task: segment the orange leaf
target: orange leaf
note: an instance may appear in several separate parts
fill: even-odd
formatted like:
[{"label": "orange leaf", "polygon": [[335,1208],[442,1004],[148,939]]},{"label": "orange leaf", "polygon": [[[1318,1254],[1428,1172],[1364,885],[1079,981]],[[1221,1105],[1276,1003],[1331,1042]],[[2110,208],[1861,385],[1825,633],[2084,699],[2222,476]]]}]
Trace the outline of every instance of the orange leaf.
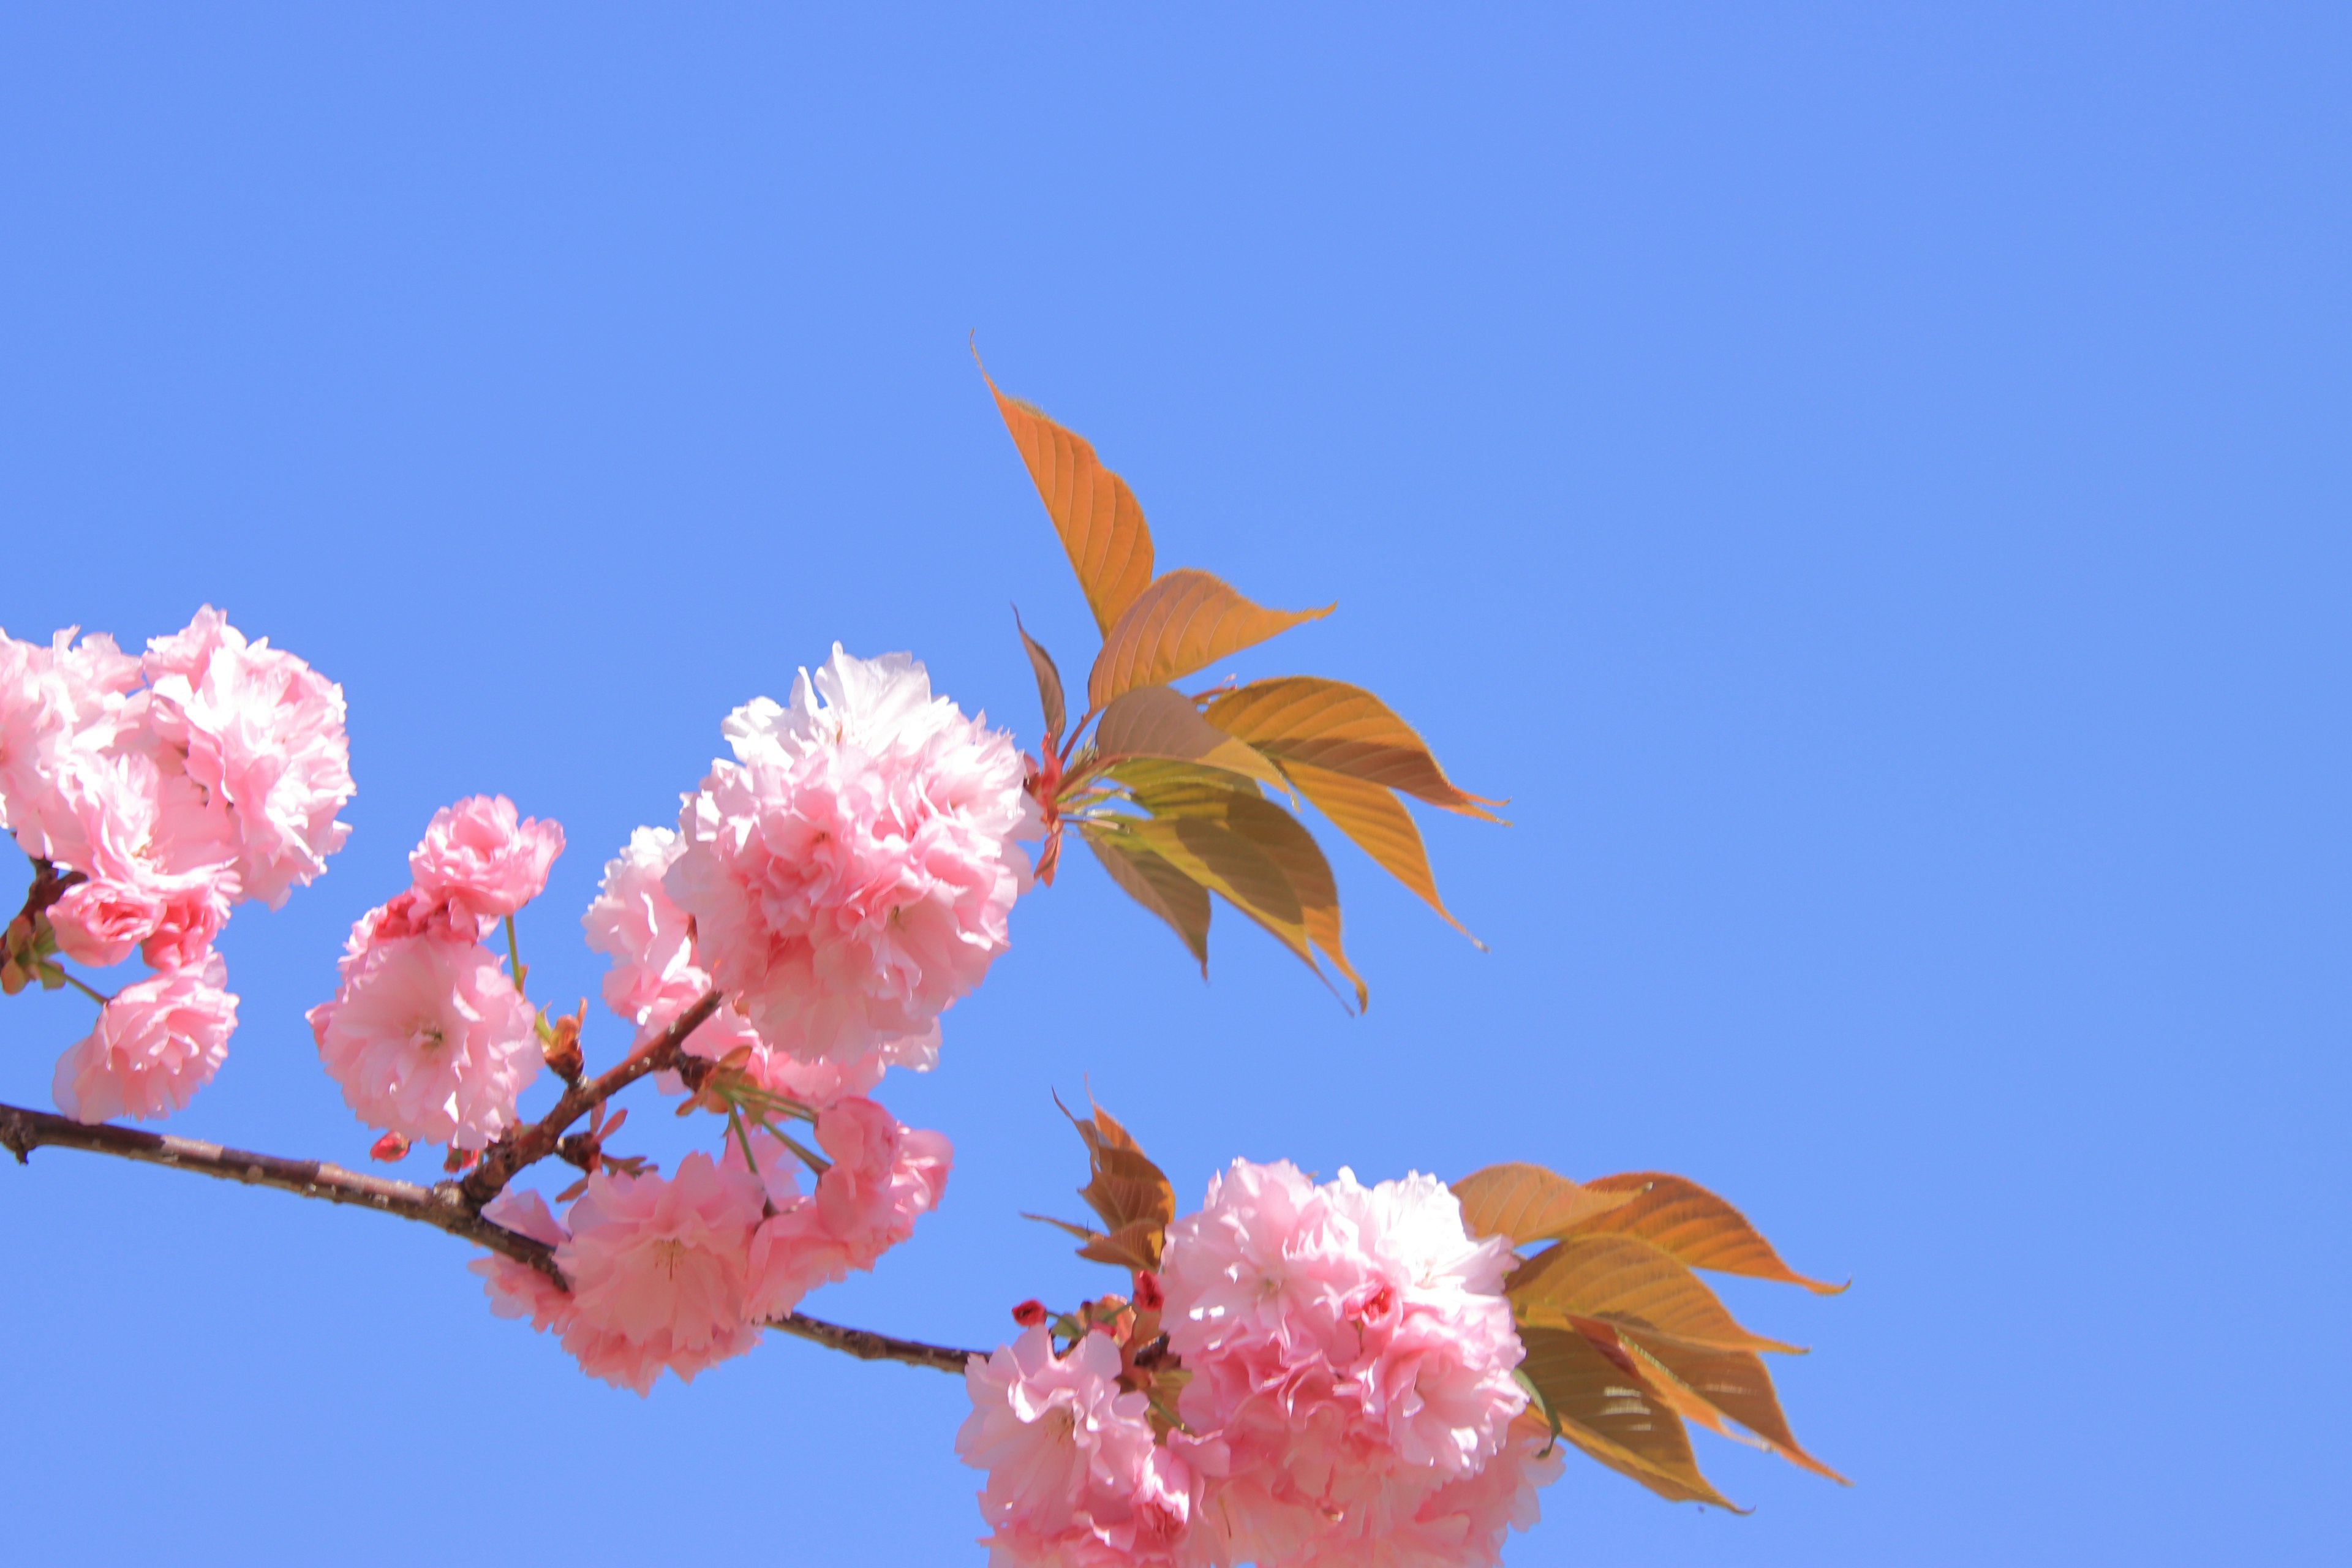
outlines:
[{"label": "orange leaf", "polygon": [[1081,835],[1113,881],[1131,898],[1166,922],[1179,935],[1206,974],[1211,906],[1207,889],[1157,854],[1118,834],[1082,823]]},{"label": "orange leaf", "polygon": [[1485,948],[1444,905],[1437,892],[1420,834],[1407,810],[1386,786],[1293,761],[1279,763],[1289,781],[1339,830],[1477,946]]},{"label": "orange leaf", "polygon": [[1630,1194],[1600,1193],[1529,1163],[1503,1163],[1484,1168],[1451,1184],[1451,1191],[1460,1203],[1465,1226],[1475,1236],[1503,1236],[1517,1246],[1556,1239],[1583,1220],[1632,1201]]},{"label": "orange leaf", "polygon": [[1102,465],[1090,444],[1030,405],[1003,395],[982,368],[983,378],[1054,523],[1100,629],[1108,632],[1153,578],[1153,548],[1142,510],[1124,480]]},{"label": "orange leaf", "polygon": [[1582,1234],[1635,1236],[1695,1268],[1802,1286],[1818,1294],[1836,1294],[1847,1288],[1808,1279],[1793,1272],[1738,1211],[1712,1193],[1679,1176],[1652,1173],[1633,1173],[1599,1178],[1587,1184],[1599,1191],[1639,1193],[1633,1202],[1579,1226]]},{"label": "orange leaf", "polygon": [[[1359,1009],[1368,1005],[1368,990],[1344,953],[1338,891],[1328,863],[1310,834],[1282,807],[1252,792],[1190,781],[1131,784],[1134,798],[1159,819],[1198,819],[1216,822],[1232,830],[1264,854],[1282,876],[1296,899],[1301,924],[1312,948],[1322,952],[1354,987]],[[1286,932],[1275,933],[1287,942]]]},{"label": "orange leaf", "polygon": [[1752,1352],[1700,1349],[1666,1341],[1646,1344],[1631,1330],[1614,1330],[1594,1321],[1584,1330],[1605,1352],[1622,1357],[1651,1388],[1684,1416],[1730,1438],[1759,1447],[1826,1479],[1850,1485],[1845,1479],[1811,1457],[1798,1445],[1780,1408],[1769,1372],[1760,1358]]},{"label": "orange leaf", "polygon": [[[1113,831],[1127,840],[1160,856],[1184,876],[1220,895],[1277,938],[1311,968],[1314,964],[1313,948],[1298,894],[1281,867],[1261,847],[1225,822],[1201,817],[1118,821]],[[1097,819],[1097,826],[1109,826],[1108,819]]]},{"label": "orange leaf", "polygon": [[[1077,1193],[1111,1229],[1109,1236],[1092,1239],[1079,1255],[1103,1261],[1121,1261],[1129,1254],[1147,1259],[1136,1267],[1157,1268],[1164,1228],[1174,1217],[1175,1206],[1172,1188],[1164,1174],[1116,1121],[1095,1105],[1090,1119],[1070,1118],[1088,1150],[1091,1180]],[[1107,1259],[1099,1255],[1108,1248],[1122,1256]]]},{"label": "orange leaf", "polygon": [[1512,1275],[1507,1289],[1521,1321],[1540,1326],[1572,1327],[1576,1319],[1586,1318],[1637,1331],[1646,1343],[1655,1336],[1706,1349],[1802,1353],[1797,1347],[1757,1336],[1738,1325],[1710,1290],[1679,1261],[1647,1243],[1629,1237],[1575,1233],[1533,1258]]},{"label": "orange leaf", "polygon": [[1314,677],[1283,677],[1254,682],[1213,698],[1204,710],[1209,722],[1286,763],[1296,762],[1401,791],[1448,810],[1488,820],[1498,820],[1486,807],[1501,803],[1469,795],[1449,782],[1422,737],[1370,692],[1351,685]]},{"label": "orange leaf", "polygon": [[1540,1392],[1565,1437],[1594,1458],[1671,1500],[1706,1503],[1737,1511],[1707,1481],[1697,1467],[1686,1432],[1669,1404],[1575,1331],[1533,1326],[1521,1331],[1526,1354],[1519,1370]]},{"label": "orange leaf", "polygon": [[1033,668],[1039,690],[1045,725],[1046,743],[1049,748],[1058,748],[1066,717],[1064,689],[1057,668],[1046,650],[1025,631],[1015,608],[1016,627]]},{"label": "orange leaf", "polygon": [[1087,683],[1090,705],[1099,710],[1121,694],[1139,687],[1169,683],[1229,655],[1265,641],[1294,626],[1328,615],[1334,606],[1302,612],[1270,611],[1243,597],[1227,584],[1205,572],[1181,567],[1163,574],[1136,595],[1108,631]]},{"label": "orange leaf", "polygon": [[1247,745],[1208,724],[1190,700],[1165,685],[1137,688],[1117,698],[1104,710],[1095,733],[1096,762],[1087,772],[1128,759],[1146,759],[1202,764],[1253,779],[1286,792],[1288,784],[1273,763]]},{"label": "orange leaf", "polygon": [[1164,1238],[1164,1223],[1138,1219],[1077,1249],[1079,1258],[1139,1271],[1158,1269]]}]

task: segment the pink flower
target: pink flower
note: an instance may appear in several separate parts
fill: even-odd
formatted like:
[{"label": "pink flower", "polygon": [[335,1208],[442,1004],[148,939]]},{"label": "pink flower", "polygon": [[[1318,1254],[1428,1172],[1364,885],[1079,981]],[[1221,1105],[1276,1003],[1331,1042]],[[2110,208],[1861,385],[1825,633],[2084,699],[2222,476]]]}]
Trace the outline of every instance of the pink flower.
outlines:
[{"label": "pink flower", "polygon": [[58,632],[48,646],[16,641],[0,633],[0,821],[28,856],[75,864],[82,845],[78,820],[63,793],[63,782],[79,759],[100,755],[113,746],[139,679],[138,661],[120,653],[110,637],[95,634],[74,646],[75,628]]},{"label": "pink flower", "polygon": [[1194,1560],[1184,1552],[1194,1504],[1195,1480],[1183,1458],[1155,1441],[1144,1394],[1119,1390],[1120,1353],[1109,1338],[1090,1333],[1057,1360],[1047,1329],[1037,1325],[984,1360],[973,1356],[965,1374],[972,1412],[956,1436],[956,1449],[966,1464],[988,1472],[980,1500],[992,1568],[1108,1568],[1127,1564],[1168,1564]]},{"label": "pink flower", "polygon": [[940,1012],[976,984],[1008,942],[1007,915],[1029,872],[1014,837],[1035,829],[1035,808],[1023,788],[1024,764],[1011,740],[932,696],[922,667],[902,654],[872,662],[847,658],[839,648],[813,679],[803,670],[789,710],[762,700],[737,711],[724,727],[738,761],[719,763],[680,815],[683,852],[665,879],[669,895],[697,923],[698,957],[772,1047],[805,1060],[851,1061],[892,1046],[927,1052]]},{"label": "pink flower", "polygon": [[[543,1271],[499,1254],[489,1254],[468,1264],[469,1270],[483,1278],[493,1312],[505,1319],[528,1319],[538,1331],[564,1331],[573,1317],[572,1296]],[[553,1216],[539,1192],[507,1187],[482,1208],[482,1216],[503,1228],[558,1248],[570,1235]]]},{"label": "pink flower", "polygon": [[849,1097],[820,1113],[815,1125],[816,1141],[834,1163],[818,1177],[814,1196],[795,1202],[771,1194],[778,1212],[761,1225],[751,1256],[753,1314],[766,1321],[788,1312],[810,1289],[845,1279],[851,1269],[870,1270],[885,1251],[910,1237],[916,1220],[937,1206],[942,1196],[953,1151],[947,1139],[936,1131],[907,1130],[873,1100]]},{"label": "pink flower", "polygon": [[237,849],[236,866],[242,895],[278,909],[293,887],[315,880],[349,835],[337,815],[353,794],[342,691],[294,655],[269,647],[267,638],[249,642],[208,605],[182,633],[152,641],[144,661],[152,731],[228,820]]},{"label": "pink flower", "polygon": [[1538,1489],[1557,1479],[1564,1468],[1564,1456],[1541,1419],[1524,1414],[1511,1428],[1503,1449],[1475,1474],[1449,1483],[1431,1494],[1409,1521],[1396,1522],[1382,1539],[1398,1568],[1499,1568],[1503,1544],[1509,1530],[1529,1531],[1540,1518]]},{"label": "pink flower", "polygon": [[1444,1184],[1419,1174],[1366,1189],[1349,1172],[1319,1187],[1288,1164],[1237,1163],[1212,1185],[1202,1211],[1171,1226],[1160,1279],[1171,1345],[1193,1375],[1180,1399],[1188,1426],[1225,1443],[1230,1471],[1216,1486],[1211,1508],[1233,1556],[1268,1563],[1359,1562],[1443,1486],[1481,1475],[1528,1402],[1511,1374],[1523,1354],[1501,1287],[1509,1255],[1500,1240],[1471,1238]]},{"label": "pink flower", "polygon": [[591,1374],[645,1394],[665,1365],[686,1382],[706,1367],[751,1349],[761,1331],[746,1313],[745,1289],[751,1240],[763,1211],[761,1183],[739,1165],[721,1166],[699,1152],[686,1158],[674,1178],[596,1172],[570,1214],[571,1235],[557,1247],[556,1261],[572,1285],[573,1316],[563,1331],[563,1344]]},{"label": "pink flower", "polygon": [[225,991],[226,967],[217,955],[207,954],[200,964],[163,972],[124,988],[102,1007],[95,1031],[59,1058],[53,1083],[53,1097],[63,1113],[92,1124],[122,1116],[153,1120],[183,1108],[224,1062],[235,1026],[237,998]]},{"label": "pink flower", "polygon": [[560,824],[520,817],[509,798],[476,795],[437,812],[410,861],[415,890],[427,905],[448,908],[461,917],[472,917],[486,926],[513,913],[543,889],[551,865],[565,843]]},{"label": "pink flower", "polygon": [[134,947],[143,947],[150,963],[177,968],[207,952],[238,896],[235,846],[198,786],[183,774],[168,773],[147,752],[131,752],[80,755],[60,781],[58,796],[70,815],[73,868],[85,875],[48,912],[62,952],[75,961],[103,968],[124,961]]},{"label": "pink flower", "polygon": [[323,1064],[362,1121],[418,1141],[451,1142],[462,1149],[483,1149],[514,1121],[518,1097],[543,1064],[535,1032],[536,1012],[518,992],[495,954],[474,942],[443,932],[384,936],[386,910],[372,910],[355,928],[337,996],[308,1014]]}]

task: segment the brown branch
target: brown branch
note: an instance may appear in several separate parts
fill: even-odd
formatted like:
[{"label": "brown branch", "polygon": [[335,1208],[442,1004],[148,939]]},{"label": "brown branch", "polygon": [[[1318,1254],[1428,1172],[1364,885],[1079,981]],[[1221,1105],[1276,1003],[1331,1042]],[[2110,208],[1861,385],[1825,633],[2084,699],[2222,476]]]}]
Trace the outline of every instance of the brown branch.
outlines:
[{"label": "brown branch", "polygon": [[[87,1125],[60,1116],[0,1104],[0,1142],[23,1165],[36,1147],[54,1146],[109,1155],[362,1208],[433,1226],[543,1271],[562,1283],[549,1247],[484,1219],[455,1181],[427,1186],[351,1171],[324,1162],[294,1160],[108,1124]],[[796,1312],[766,1326],[866,1361],[887,1360],[960,1375],[975,1352],[908,1340],[833,1323]],[[604,1089],[600,1100],[654,1067],[647,1065]],[[594,1081],[601,1086],[633,1064],[625,1064]]]},{"label": "brown branch", "polygon": [[35,1147],[53,1146],[110,1155],[375,1211],[430,1226],[540,1268],[546,1249],[481,1217],[452,1182],[431,1186],[358,1173],[325,1162],[296,1160],[108,1124],[87,1124],[47,1113],[0,1104],[0,1142],[23,1165]]},{"label": "brown branch", "polygon": [[473,1170],[457,1185],[465,1201],[478,1208],[497,1195],[519,1171],[554,1153],[571,1126],[622,1089],[644,1076],[674,1066],[683,1042],[718,1009],[721,997],[715,989],[702,996],[648,1045],[601,1076],[567,1085],[554,1108],[534,1124],[509,1131],[488,1149]]}]

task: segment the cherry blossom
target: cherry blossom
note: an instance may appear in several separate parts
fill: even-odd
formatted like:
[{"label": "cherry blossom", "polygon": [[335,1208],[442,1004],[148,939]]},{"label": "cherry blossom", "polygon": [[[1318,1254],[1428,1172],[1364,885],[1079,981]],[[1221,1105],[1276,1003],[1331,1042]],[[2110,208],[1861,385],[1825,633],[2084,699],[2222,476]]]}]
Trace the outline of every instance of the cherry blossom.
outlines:
[{"label": "cherry blossom", "polygon": [[956,1436],[956,1450],[967,1464],[988,1472],[980,1500],[992,1568],[1107,1568],[1198,1561],[1185,1550],[1195,1502],[1196,1479],[1182,1456],[1155,1440],[1144,1394],[1120,1391],[1120,1352],[1108,1336],[1089,1333],[1057,1359],[1047,1329],[1037,1325],[983,1360],[976,1355],[966,1369],[966,1387],[973,1409]]},{"label": "cherry blossom", "polygon": [[908,1130],[872,1100],[852,1097],[820,1112],[814,1129],[818,1143],[833,1163],[818,1176],[813,1195],[796,1202],[770,1200],[780,1210],[761,1225],[751,1250],[751,1296],[756,1315],[770,1319],[788,1310],[812,1289],[844,1279],[852,1270],[870,1270],[884,1252],[910,1237],[916,1221],[940,1203],[953,1154],[948,1140],[937,1131]]},{"label": "cherry blossom", "polygon": [[65,1053],[57,1065],[52,1095],[64,1114],[92,1124],[121,1116],[152,1120],[183,1108],[222,1065],[236,1022],[237,997],[224,991],[226,969],[217,954],[207,954],[199,964],[164,971],[122,989],[102,1006],[94,1032]]},{"label": "cherry blossom", "polygon": [[737,711],[723,727],[737,760],[719,762],[680,815],[682,851],[664,879],[672,900],[696,921],[698,958],[770,1046],[801,1059],[849,1061],[892,1047],[922,1058],[935,1049],[937,1016],[977,984],[1008,943],[1007,913],[1028,882],[1029,864],[1013,839],[1036,830],[1036,809],[1023,787],[1025,768],[1011,740],[931,695],[924,668],[905,655],[861,661],[836,648],[829,663],[796,681],[789,708],[762,699]]},{"label": "cherry blossom", "polygon": [[556,1248],[555,1261],[572,1285],[572,1315],[562,1329],[563,1345],[592,1376],[646,1394],[665,1366],[687,1382],[704,1368],[751,1350],[761,1332],[745,1309],[751,1237],[762,1215],[766,1195],[759,1179],[738,1164],[719,1164],[706,1152],[688,1155],[672,1178],[598,1170],[568,1215],[570,1234]]},{"label": "cherry blossom", "polygon": [[542,891],[551,868],[565,844],[559,824],[519,817],[518,808],[509,797],[476,795],[444,808],[434,816],[421,843],[410,857],[414,889],[426,908],[449,910],[455,924],[470,917],[487,926],[512,914]]}]

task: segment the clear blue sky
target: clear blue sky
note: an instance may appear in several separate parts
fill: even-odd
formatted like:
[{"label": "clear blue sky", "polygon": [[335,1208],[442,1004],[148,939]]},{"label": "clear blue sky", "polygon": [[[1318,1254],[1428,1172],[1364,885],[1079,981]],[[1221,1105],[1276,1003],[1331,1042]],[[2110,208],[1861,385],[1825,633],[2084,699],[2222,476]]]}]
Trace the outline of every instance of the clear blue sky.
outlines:
[{"label": "clear blue sky", "polygon": [[[1745,1205],[1800,1268],[1857,1280],[1843,1299],[1731,1291],[1759,1329],[1816,1347],[1780,1375],[1798,1433],[1859,1483],[1848,1492],[1709,1438],[1701,1458],[1751,1519],[1675,1508],[1578,1462],[1518,1565],[2340,1561],[2347,1170],[2347,590],[2352,590],[2352,29],[2340,7],[2031,6],[1191,11],[1182,21],[968,6],[780,22],[769,6],[7,7],[0,25],[0,624],[21,637],[77,622],[136,643],[212,601],[345,684],[361,789],[333,874],[226,939],[245,1021],[227,1068],[175,1131],[357,1163],[365,1149],[302,1027],[353,915],[401,886],[404,856],[435,806],[484,790],[563,822],[573,847],[524,931],[536,986],[593,994],[575,921],[606,856],[699,776],[725,711],[828,651],[915,650],[947,692],[1032,736],[1036,707],[1007,603],[1072,667],[1086,657],[1087,614],[965,352],[1094,440],[1143,499],[1166,563],[1214,568],[1265,603],[1340,607],[1239,668],[1336,674],[1388,693],[1470,788],[1512,797],[1511,829],[1430,822],[1441,880],[1483,956],[1349,852],[1336,857],[1372,1010],[1353,1022],[1265,938],[1225,921],[1212,984],[1087,862],[1015,912],[1014,950],[949,1022],[943,1069],[887,1097],[960,1149],[947,1208],[872,1279],[821,1295],[815,1310],[948,1340],[994,1340],[1013,1302],[1106,1283],[1017,1209],[1074,1210],[1077,1149],[1046,1096],[1094,1088],[1167,1163],[1188,1200],[1234,1154],[1381,1177],[1505,1160],[1688,1173]],[[300,1563],[980,1562],[953,1383],[782,1342],[645,1402],[585,1382],[550,1343],[487,1313],[460,1246],[371,1217],[55,1152],[0,1173],[1,1500],[22,1562]],[[0,1099],[37,1104],[85,1010],[62,996],[0,1004]]]}]

